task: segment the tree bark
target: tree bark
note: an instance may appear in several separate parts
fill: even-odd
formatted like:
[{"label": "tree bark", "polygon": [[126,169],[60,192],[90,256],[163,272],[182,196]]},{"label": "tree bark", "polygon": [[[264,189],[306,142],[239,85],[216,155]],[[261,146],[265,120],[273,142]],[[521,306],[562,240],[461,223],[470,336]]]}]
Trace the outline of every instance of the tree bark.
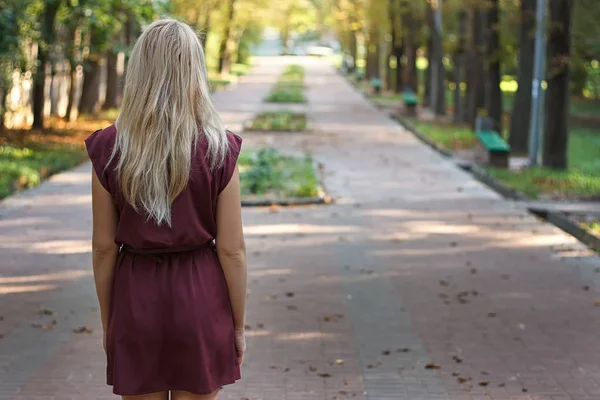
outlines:
[{"label": "tree bark", "polygon": [[563,169],[567,168],[567,150],[569,129],[568,125],[570,100],[569,80],[570,76],[571,39],[572,27],[573,0],[551,0],[549,8],[550,12],[549,18],[550,28],[547,46],[548,63],[546,101],[543,148],[542,165],[550,168]]},{"label": "tree bark", "polygon": [[472,46],[468,56],[467,77],[467,121],[474,127],[476,118],[480,109],[485,108],[485,78],[483,61],[485,50],[485,38],[483,25],[485,20],[485,16],[482,10],[476,8],[472,10],[471,18],[472,20]]},{"label": "tree bark", "polygon": [[427,38],[427,44],[426,57],[428,62],[427,66],[428,65],[424,75],[424,81],[425,85],[424,92],[424,99],[423,104],[427,105],[430,104],[431,91],[432,69],[432,61],[433,55],[432,51],[433,47],[433,11],[431,7],[427,5],[426,10],[426,16],[427,24],[430,28],[429,30],[429,34]]},{"label": "tree bark", "polygon": [[229,74],[231,66],[231,57],[233,44],[232,41],[235,13],[235,0],[228,0],[227,5],[227,17],[219,50],[219,57],[218,64],[219,72],[223,75]]},{"label": "tree bark", "polygon": [[379,32],[376,27],[371,26],[367,42],[367,52],[366,79],[380,78],[380,41]]},{"label": "tree bark", "polygon": [[54,27],[57,13],[60,5],[61,0],[43,1],[43,10],[41,14],[42,18],[41,24],[42,38],[38,44],[38,54],[37,59],[38,63],[34,79],[33,92],[33,116],[34,118],[32,128],[43,129],[44,125],[45,86],[46,76],[46,66],[49,59],[49,52],[55,41],[55,31]]},{"label": "tree bark", "polygon": [[460,8],[458,15],[458,41],[453,63],[454,65],[454,77],[455,81],[454,100],[454,115],[453,122],[456,124],[461,124],[465,122],[465,96],[463,95],[461,86],[465,77],[465,53],[467,34],[467,21],[468,17],[465,8]]},{"label": "tree bark", "polygon": [[208,36],[210,32],[211,26],[211,13],[209,10],[206,14],[203,24],[201,28],[203,32],[203,33],[200,38],[203,49],[206,49],[206,47]]},{"label": "tree bark", "polygon": [[119,105],[119,75],[117,72],[117,68],[118,54],[111,50],[107,51],[106,66],[106,97],[102,109],[107,110],[105,109],[117,108]]},{"label": "tree bark", "polygon": [[82,92],[79,105],[79,110],[80,114],[93,114],[97,112],[97,108],[99,101],[99,91],[101,72],[100,55],[96,54],[91,54],[84,64],[84,77],[82,87]]},{"label": "tree bark", "polygon": [[354,73],[356,70],[356,63],[358,55],[358,47],[357,32],[355,31],[351,31],[350,36],[350,54],[352,58],[352,65],[349,72]]},{"label": "tree bark", "polygon": [[445,68],[443,62],[443,46],[441,26],[441,0],[438,0],[437,7],[433,11],[431,30],[432,43],[431,62],[431,90],[429,102],[429,106],[436,116],[442,116],[446,114],[446,102],[445,79]]},{"label": "tree bark", "polygon": [[499,0],[490,0],[491,7],[487,10],[487,27],[488,31],[487,44],[487,61],[488,65],[486,102],[488,115],[494,122],[495,130],[502,134],[503,116],[502,93],[500,88],[501,76],[501,58],[500,37],[499,4]]},{"label": "tree bark", "polygon": [[528,153],[529,141],[529,135],[531,108],[531,98],[533,74],[535,41],[534,35],[536,6],[536,0],[521,0],[520,18],[519,49],[517,81],[518,79],[518,88],[514,98],[514,102],[511,115],[509,141],[512,153],[518,155],[525,155]]},{"label": "tree bark", "polygon": [[403,36],[402,41],[404,53],[406,57],[406,63],[404,72],[403,85],[404,86],[400,89],[411,88],[416,94],[418,89],[418,75],[416,63],[417,59],[417,44],[415,38],[418,36],[416,30],[416,23],[410,9],[410,5],[406,1],[403,5],[402,24],[402,34]]},{"label": "tree bark", "polygon": [[0,133],[3,133],[5,128],[5,118],[7,102],[7,94],[4,88],[0,87]]}]

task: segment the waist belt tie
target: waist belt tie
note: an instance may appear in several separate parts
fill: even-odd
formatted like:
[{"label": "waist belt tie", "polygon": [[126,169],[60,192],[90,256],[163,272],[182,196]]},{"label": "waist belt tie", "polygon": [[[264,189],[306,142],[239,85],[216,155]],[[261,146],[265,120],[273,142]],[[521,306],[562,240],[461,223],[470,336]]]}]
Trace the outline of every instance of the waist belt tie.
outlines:
[{"label": "waist belt tie", "polygon": [[119,251],[125,251],[134,254],[143,255],[148,256],[156,261],[156,262],[161,263],[164,261],[163,256],[166,254],[177,253],[181,253],[195,251],[204,249],[215,248],[214,240],[211,240],[201,245],[188,246],[182,247],[160,248],[139,249],[130,247],[130,246],[123,244],[120,247]]}]

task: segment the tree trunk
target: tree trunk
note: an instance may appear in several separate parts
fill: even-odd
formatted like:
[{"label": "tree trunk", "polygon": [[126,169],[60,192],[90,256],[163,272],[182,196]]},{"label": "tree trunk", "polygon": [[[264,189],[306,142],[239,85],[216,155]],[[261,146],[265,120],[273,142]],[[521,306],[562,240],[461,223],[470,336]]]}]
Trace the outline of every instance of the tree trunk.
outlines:
[{"label": "tree trunk", "polygon": [[57,71],[56,64],[55,60],[51,60],[51,76],[49,89],[50,101],[50,115],[54,116],[58,116],[58,104],[60,97],[60,86],[57,81],[56,77]]},{"label": "tree trunk", "polygon": [[429,106],[436,116],[442,116],[446,114],[445,72],[445,68],[443,64],[443,46],[441,24],[441,0],[438,0],[437,8],[433,10],[431,30],[432,43],[431,62],[431,90],[429,102]]},{"label": "tree trunk", "polygon": [[5,128],[5,118],[7,102],[7,94],[4,88],[0,87],[0,133],[3,133]]},{"label": "tree trunk", "polygon": [[44,125],[45,86],[46,74],[46,65],[49,59],[49,53],[55,41],[55,30],[54,28],[56,16],[60,5],[61,0],[43,1],[43,10],[41,14],[42,18],[41,25],[42,39],[38,44],[38,55],[37,59],[38,63],[34,79],[33,92],[33,116],[34,118],[32,128],[43,129]]},{"label": "tree trunk", "polygon": [[39,129],[44,129],[44,117],[45,95],[46,65],[48,59],[47,50],[46,51],[45,46],[40,43],[38,45],[37,65],[34,79],[33,92],[33,121],[32,128]]},{"label": "tree trunk", "polygon": [[75,102],[75,98],[77,93],[77,73],[76,69],[77,65],[72,59],[69,62],[70,69],[69,67],[70,80],[68,97],[68,101],[64,117],[63,117],[65,121],[71,121],[72,108]]},{"label": "tree trunk", "polygon": [[480,9],[474,9],[471,16],[472,18],[472,49],[469,53],[468,57],[467,78],[467,121],[474,127],[476,118],[480,110],[484,108],[485,104],[485,78],[483,61],[485,50],[485,38],[483,25],[485,20],[485,14]]},{"label": "tree trunk", "polygon": [[370,80],[371,79],[380,77],[380,53],[379,32],[377,28],[371,27],[368,38],[367,43],[367,53],[366,78]]},{"label": "tree trunk", "polygon": [[84,77],[82,87],[82,92],[79,105],[79,114],[93,114],[97,112],[97,108],[99,101],[99,91],[101,72],[100,55],[96,54],[91,54],[84,64]]},{"label": "tree trunk", "polygon": [[227,20],[226,20],[222,39],[220,44],[218,66],[220,74],[225,75],[229,74],[231,66],[231,57],[233,44],[232,41],[234,22],[235,12],[235,0],[228,0],[227,7]]},{"label": "tree trunk", "polygon": [[106,109],[117,108],[119,105],[119,88],[118,90],[119,82],[119,76],[117,72],[117,68],[118,54],[111,50],[107,51],[106,78],[106,97],[102,109]]},{"label": "tree trunk", "polygon": [[550,168],[563,169],[567,168],[568,124],[570,104],[569,100],[570,94],[569,85],[571,46],[573,0],[551,0],[549,8],[550,31],[547,44],[548,68],[547,78],[546,105],[543,146],[542,165]]},{"label": "tree trunk", "polygon": [[[388,72],[387,76],[388,82],[387,86],[390,90],[392,87],[396,93],[401,93],[403,84],[402,79],[403,76],[402,69],[403,44],[402,41],[402,30],[400,24],[400,16],[397,9],[395,0],[388,0],[388,11],[391,30],[391,46],[389,54],[387,68]],[[396,66],[395,71],[392,71],[391,64],[392,58],[396,60]]]},{"label": "tree trunk", "polygon": [[426,17],[428,26],[430,27],[429,32],[427,39],[427,44],[426,57],[428,62],[427,66],[428,65],[424,75],[424,83],[425,83],[423,104],[427,106],[430,102],[431,92],[432,68],[432,64],[433,54],[432,52],[434,44],[433,43],[433,9],[429,6],[427,6]]},{"label": "tree trunk", "polygon": [[519,44],[518,69],[517,77],[518,83],[518,88],[514,98],[514,102],[511,115],[509,141],[512,153],[518,155],[525,155],[528,153],[529,141],[529,135],[531,108],[531,98],[533,74],[535,41],[534,35],[536,6],[536,0],[521,0]]},{"label": "tree trunk", "polygon": [[[403,28],[403,37],[402,41],[406,60],[402,91],[405,88],[411,88],[416,94],[418,89],[418,75],[416,63],[417,59],[417,44],[415,39],[417,36],[415,20],[408,9],[403,15],[402,22]],[[407,3],[404,7],[409,7]]]},{"label": "tree trunk", "polygon": [[350,36],[350,54],[352,58],[352,65],[350,69],[350,73],[354,73],[356,69],[356,63],[358,55],[358,43],[357,36],[356,38],[357,32],[355,31],[351,31]]},{"label": "tree trunk", "polygon": [[501,76],[500,32],[499,9],[499,0],[490,0],[491,5],[487,12],[487,26],[488,32],[487,43],[488,47],[487,56],[488,69],[487,80],[487,95],[486,102],[488,115],[494,122],[496,131],[502,134],[503,117],[502,93],[500,88]]},{"label": "tree trunk", "polygon": [[461,86],[465,78],[465,54],[467,35],[467,24],[468,16],[465,8],[460,8],[458,15],[458,42],[454,59],[454,77],[455,81],[454,100],[454,117],[453,122],[456,124],[461,124],[465,122],[465,95],[463,95]]}]

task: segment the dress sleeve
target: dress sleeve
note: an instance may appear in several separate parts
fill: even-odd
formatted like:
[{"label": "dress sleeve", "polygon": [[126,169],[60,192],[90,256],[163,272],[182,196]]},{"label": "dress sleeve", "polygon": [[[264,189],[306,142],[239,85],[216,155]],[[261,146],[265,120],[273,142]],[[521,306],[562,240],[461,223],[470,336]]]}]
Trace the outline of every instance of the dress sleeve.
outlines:
[{"label": "dress sleeve", "polygon": [[227,138],[229,145],[229,149],[222,168],[221,169],[220,179],[219,186],[219,194],[223,191],[230,181],[235,171],[238,159],[242,144],[242,138],[239,136],[227,130]]},{"label": "dress sleeve", "polygon": [[111,149],[106,146],[106,141],[102,140],[102,130],[99,130],[90,135],[85,141],[86,148],[93,167],[102,185],[107,191],[111,192],[108,175],[108,170],[106,166],[110,157]]}]

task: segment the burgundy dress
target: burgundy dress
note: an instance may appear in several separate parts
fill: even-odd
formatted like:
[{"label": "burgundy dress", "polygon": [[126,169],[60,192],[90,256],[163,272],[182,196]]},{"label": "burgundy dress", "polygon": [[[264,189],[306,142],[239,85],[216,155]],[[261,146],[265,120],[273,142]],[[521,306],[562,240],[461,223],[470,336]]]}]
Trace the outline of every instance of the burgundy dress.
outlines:
[{"label": "burgundy dress", "polygon": [[[241,378],[236,356],[232,311],[225,279],[215,250],[211,246],[195,250],[167,253],[159,257],[120,251],[115,269],[114,285],[107,336],[107,384],[112,385],[115,395],[138,395],[171,390],[181,390],[197,394],[208,394]],[[101,183],[111,194],[119,213],[115,243],[137,249],[154,249],[177,248],[202,245],[214,239],[217,233],[216,216],[217,197],[232,178],[243,139],[227,131],[230,150],[223,167],[211,172],[205,161],[206,143],[200,144],[192,158],[190,181],[186,189],[177,197],[172,206],[172,226],[158,226],[133,210],[124,200],[117,183],[113,162],[106,168],[117,133],[114,125],[90,135],[85,143],[95,171]]]}]

